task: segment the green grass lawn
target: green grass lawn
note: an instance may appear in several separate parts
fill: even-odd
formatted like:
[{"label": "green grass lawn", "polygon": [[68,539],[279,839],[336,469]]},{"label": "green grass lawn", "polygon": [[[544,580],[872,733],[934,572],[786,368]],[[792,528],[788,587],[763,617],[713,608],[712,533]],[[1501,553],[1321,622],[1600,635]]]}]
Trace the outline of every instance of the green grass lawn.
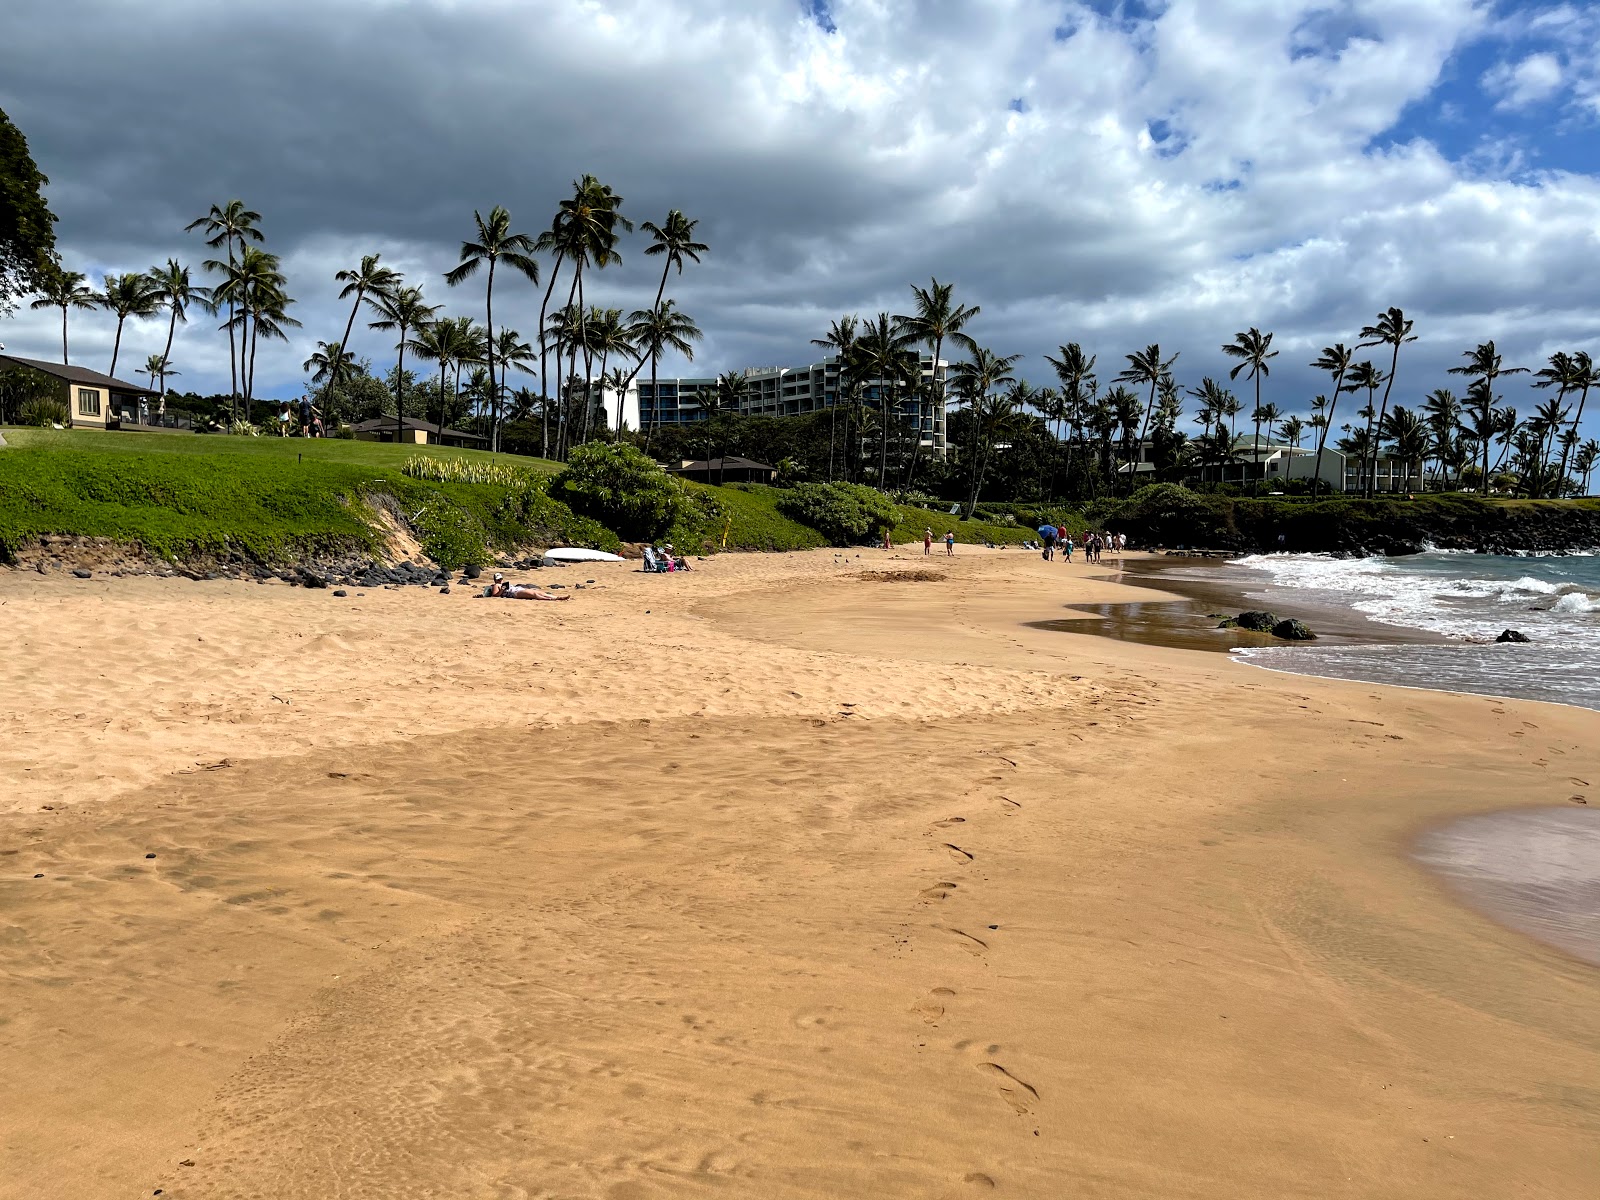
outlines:
[{"label": "green grass lawn", "polygon": [[43,429],[5,426],[1,431],[10,447],[74,451],[99,454],[159,454],[251,458],[267,461],[337,463],[398,469],[407,459],[420,455],[507,463],[551,475],[562,465],[550,460],[469,449],[337,439],[310,439],[267,437],[241,437],[213,434]]},{"label": "green grass lawn", "polygon": [[388,496],[400,507],[429,550],[452,565],[541,537],[614,548],[616,538],[539,492],[487,484],[442,483],[411,478],[399,470],[406,459],[422,454],[496,460],[548,475],[557,463],[477,451],[338,440],[245,438],[211,435],[38,430],[7,429],[7,447],[0,450],[0,548],[52,533],[139,543],[160,556],[239,553],[263,562],[373,550],[377,539],[365,499]]}]

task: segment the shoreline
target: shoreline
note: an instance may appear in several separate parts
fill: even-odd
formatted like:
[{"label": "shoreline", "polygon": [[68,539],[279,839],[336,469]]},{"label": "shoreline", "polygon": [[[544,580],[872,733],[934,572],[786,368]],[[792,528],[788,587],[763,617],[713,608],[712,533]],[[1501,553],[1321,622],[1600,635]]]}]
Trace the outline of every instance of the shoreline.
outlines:
[{"label": "shoreline", "polygon": [[1600,1188],[1600,1103],[1583,1090],[1600,1069],[1600,973],[1464,907],[1408,855],[1413,830],[1467,813],[1562,802],[1562,779],[1600,769],[1595,713],[1225,668],[1226,657],[1028,627],[1046,604],[1149,602],[1149,589],[1012,552],[963,549],[953,560],[867,550],[715,558],[680,576],[605,575],[568,605],[511,605],[405,590],[334,602],[324,591],[168,581],[0,581],[0,608],[13,628],[0,778],[32,805],[1,815],[0,900],[19,936],[0,943],[0,1006],[17,1015],[0,1044],[10,1185],[46,1200],[161,1187],[167,1197],[477,1194],[688,1195],[719,1188],[777,1197],[962,1196],[995,1187],[1018,1195],[1281,1194],[1460,1198],[1521,1187],[1575,1200]]}]

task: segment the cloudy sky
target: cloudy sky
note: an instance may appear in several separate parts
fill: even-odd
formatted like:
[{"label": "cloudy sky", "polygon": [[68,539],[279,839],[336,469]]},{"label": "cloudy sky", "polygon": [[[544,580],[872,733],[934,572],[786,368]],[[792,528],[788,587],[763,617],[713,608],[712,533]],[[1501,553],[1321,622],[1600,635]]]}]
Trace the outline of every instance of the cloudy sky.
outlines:
[{"label": "cloudy sky", "polygon": [[[1301,413],[1325,382],[1304,367],[1326,343],[1347,342],[1384,307],[1403,306],[1422,340],[1403,358],[1395,401],[1415,404],[1470,344],[1494,337],[1510,362],[1536,366],[1555,349],[1600,349],[1600,14],[1593,5],[1440,0],[274,0],[8,0],[0,58],[0,105],[25,132],[45,173],[67,266],[99,275],[206,256],[185,222],[233,196],[262,212],[269,247],[282,255],[304,328],[290,345],[263,352],[257,391],[296,396],[313,342],[343,332],[332,273],[375,251],[455,312],[482,314],[481,287],[443,284],[474,210],[504,203],[519,228],[537,232],[576,176],[591,171],[613,186],[636,221],[684,209],[712,251],[670,288],[707,333],[693,372],[811,360],[810,342],[841,312],[906,311],[911,281],[946,280],[983,313],[973,332],[1041,385],[1051,380],[1041,355],[1072,339],[1099,355],[1104,378],[1126,353],[1158,340],[1187,386],[1227,367],[1217,347],[1250,325],[1274,332],[1280,351],[1265,397]],[[637,238],[595,283],[590,299],[627,308],[649,304],[657,271]],[[226,386],[226,338],[198,325],[180,334],[173,356],[183,388]],[[9,351],[46,358],[60,355],[51,315],[24,311],[0,326]],[[113,324],[101,314],[77,319],[73,360],[108,367]],[[537,324],[537,293],[508,280],[495,313],[529,334]],[[153,325],[125,333],[122,363],[141,363],[165,332]],[[382,362],[393,336],[361,331],[353,348]],[[1507,396],[1526,412],[1534,400],[1516,383]]]}]

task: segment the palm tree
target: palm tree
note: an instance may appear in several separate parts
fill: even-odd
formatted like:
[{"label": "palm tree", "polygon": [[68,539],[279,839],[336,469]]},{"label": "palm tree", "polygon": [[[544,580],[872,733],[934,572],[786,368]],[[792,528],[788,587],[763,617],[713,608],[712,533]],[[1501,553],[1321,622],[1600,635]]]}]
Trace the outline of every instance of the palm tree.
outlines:
[{"label": "palm tree", "polygon": [[1440,388],[1431,392],[1423,403],[1424,418],[1431,432],[1438,465],[1439,477],[1443,474],[1447,458],[1453,449],[1454,435],[1460,421],[1461,409],[1460,402],[1451,390]]},{"label": "palm tree", "polygon": [[[444,275],[447,283],[453,288],[475,274],[479,267],[487,264],[486,307],[486,328],[489,341],[493,344],[492,300],[496,265],[502,261],[537,286],[539,275],[535,239],[525,234],[512,232],[510,214],[503,206],[495,205],[486,220],[476,209],[473,214],[478,240],[462,242],[458,265]],[[491,417],[491,450],[499,450],[499,395],[494,372],[493,355],[488,360],[492,410]]]},{"label": "palm tree", "polygon": [[1426,423],[1417,414],[1402,406],[1398,406],[1387,415],[1379,427],[1379,436],[1393,443],[1393,456],[1406,464],[1406,488],[1410,489],[1412,476],[1421,477],[1422,462],[1429,445],[1428,429]]},{"label": "palm tree", "polygon": [[1589,493],[1590,477],[1600,457],[1600,442],[1590,438],[1580,446],[1573,461],[1573,468],[1582,475],[1582,492],[1586,497]]},{"label": "palm tree", "polygon": [[[185,228],[185,232],[200,229],[206,235],[205,244],[214,249],[220,246],[226,248],[228,264],[232,265],[236,257],[236,241],[238,251],[242,253],[246,240],[263,241],[265,235],[256,227],[261,218],[260,213],[246,209],[241,200],[234,199],[221,206],[213,204],[207,214],[190,222]],[[235,350],[234,331],[234,298],[228,298],[229,314],[225,325],[229,333],[231,384],[230,399],[230,414],[236,416],[234,402],[239,394],[239,353]]]},{"label": "palm tree", "polygon": [[[1345,374],[1344,392],[1356,393],[1365,388],[1369,392],[1368,404],[1357,412],[1358,418],[1365,418],[1368,422],[1359,442],[1361,448],[1357,471],[1357,486],[1364,491],[1366,484],[1360,473],[1366,469],[1365,455],[1373,439],[1372,428],[1374,415],[1376,411],[1376,389],[1384,384],[1385,374],[1367,359],[1350,365]],[[1372,469],[1375,474],[1375,464]]]},{"label": "palm tree", "polygon": [[[1280,432],[1292,451],[1298,451],[1304,436],[1306,425],[1298,416],[1292,415],[1284,420]],[[1295,456],[1291,453],[1290,464]],[[1269,426],[1269,441],[1271,436]]]},{"label": "palm tree", "polygon": [[[253,377],[256,346],[261,333],[282,337],[281,324],[299,324],[285,317],[284,310],[292,301],[282,292],[286,282],[277,256],[253,246],[244,246],[238,256],[227,261],[207,260],[205,267],[223,274],[223,282],[212,291],[213,301],[227,301],[230,311],[229,324],[239,328],[236,380],[242,382],[246,411],[253,394]],[[267,318],[268,328],[260,328],[262,316]]]},{"label": "palm tree", "polygon": [[1560,478],[1566,478],[1570,450],[1576,439],[1576,432],[1581,421],[1588,391],[1595,383],[1594,367],[1589,355],[1581,351],[1571,355],[1559,351],[1549,357],[1549,365],[1536,373],[1535,388],[1559,387],[1558,399],[1563,399],[1570,391],[1580,391],[1580,400],[1571,423],[1571,431],[1574,436],[1573,442],[1563,443]]},{"label": "palm tree", "polygon": [[[397,288],[403,281],[401,273],[380,264],[380,254],[364,255],[357,268],[339,270],[334,281],[342,285],[338,299],[352,299],[352,305],[342,339],[338,342],[325,344],[348,350],[355,320],[363,303],[370,297],[381,295]],[[325,394],[331,394],[338,384],[343,372],[349,364],[349,355],[342,359],[336,358],[332,364]]]},{"label": "palm tree", "polygon": [[396,442],[402,441],[404,436],[403,398],[401,392],[404,386],[403,361],[409,334],[429,324],[437,312],[437,307],[425,303],[421,289],[413,286],[405,286],[380,295],[369,297],[369,302],[379,315],[379,319],[369,322],[369,328],[397,331],[396,404]]},{"label": "palm tree", "polygon": [[353,364],[352,355],[338,342],[318,341],[315,349],[302,366],[302,370],[311,373],[313,385],[322,384],[322,406],[324,413],[332,417],[330,401],[335,383]]},{"label": "palm tree", "polygon": [[[165,266],[152,266],[148,276],[155,288],[158,300],[169,311],[169,328],[164,350],[160,356],[161,361],[167,362],[170,358],[176,327],[179,322],[187,323],[187,310],[189,305],[194,304],[208,311],[213,311],[209,289],[192,283],[189,270],[175,259],[168,257]],[[163,373],[159,382],[161,401],[160,411],[164,413],[167,376]]]},{"label": "palm tree", "polygon": [[1263,411],[1260,397],[1261,379],[1270,374],[1269,360],[1280,352],[1270,350],[1273,333],[1263,334],[1253,326],[1248,331],[1237,333],[1234,342],[1221,346],[1225,355],[1242,360],[1230,370],[1230,380],[1236,380],[1241,371],[1248,371],[1255,385],[1255,403],[1253,415],[1255,422],[1255,436],[1254,455],[1258,470],[1253,489],[1259,492],[1261,447],[1260,442],[1260,427]]},{"label": "palm tree", "polygon": [[[1359,335],[1364,340],[1357,348],[1368,348],[1380,345],[1392,346],[1392,360],[1385,386],[1383,401],[1378,413],[1378,423],[1380,427],[1387,410],[1392,386],[1397,373],[1398,356],[1401,345],[1418,340],[1411,332],[1414,322],[1406,318],[1399,307],[1391,307],[1379,315],[1375,324],[1363,327]],[[1372,496],[1375,485],[1378,439],[1374,439],[1371,446],[1372,462],[1368,482],[1367,497]]]},{"label": "palm tree", "polygon": [[[946,399],[946,377],[939,367],[943,344],[949,339],[970,353],[976,345],[962,330],[981,313],[981,306],[954,305],[953,300],[953,284],[942,284],[933,277],[927,290],[911,284],[914,300],[912,314],[894,316],[901,346],[928,345],[931,349],[933,378],[936,388],[936,411],[943,411]],[[922,390],[918,387],[916,406],[916,434],[904,486],[908,489],[912,486],[922,439]]]},{"label": "palm tree", "polygon": [[677,309],[674,300],[667,298],[649,310],[635,310],[629,320],[631,340],[641,357],[635,368],[636,373],[647,355],[651,364],[651,389],[652,403],[651,420],[647,429],[644,449],[648,454],[654,432],[659,425],[661,408],[658,380],[658,357],[663,350],[671,349],[681,353],[688,361],[693,362],[693,343],[702,339],[702,332],[691,318]]},{"label": "palm tree", "polygon": [[1073,430],[1073,439],[1069,440],[1068,459],[1066,471],[1070,484],[1071,466],[1071,453],[1073,441],[1081,442],[1086,402],[1085,388],[1094,380],[1095,356],[1085,355],[1080,343],[1070,343],[1058,346],[1059,358],[1044,356],[1053,368],[1062,387],[1061,402],[1064,418]]},{"label": "palm tree", "polygon": [[113,353],[108,374],[114,378],[124,323],[129,317],[148,318],[159,312],[160,302],[156,285],[145,275],[135,272],[113,276],[106,276],[104,290],[99,299],[101,306],[116,314],[117,322]]},{"label": "palm tree", "polygon": [[271,340],[288,341],[286,328],[300,328],[302,323],[287,314],[287,307],[296,302],[284,294],[280,287],[275,286],[257,293],[252,299],[253,317],[251,329],[246,394],[247,400],[254,397],[254,378],[257,344],[263,338]]},{"label": "palm tree", "polygon": [[996,390],[1016,381],[1012,371],[1022,355],[998,356],[982,346],[973,348],[969,361],[960,364],[955,375],[958,390],[965,400],[973,419],[973,488],[968,507],[968,517],[973,516],[980,493],[988,456],[983,451],[986,420],[990,431],[1007,416],[1003,401],[993,395]]},{"label": "palm tree", "polygon": [[455,319],[448,318],[430,322],[417,328],[406,347],[419,359],[439,363],[439,408],[438,430],[441,443],[447,422],[446,401],[447,394],[446,385],[447,371],[457,362],[457,356],[462,350],[462,329]]},{"label": "palm tree", "polygon": [[1327,402],[1324,420],[1319,431],[1313,481],[1313,498],[1317,495],[1320,487],[1322,459],[1328,430],[1332,427],[1339,395],[1344,389],[1344,379],[1352,364],[1352,352],[1340,342],[1324,348],[1319,358],[1309,365],[1313,368],[1330,373],[1334,378],[1333,389]]},{"label": "palm tree", "polygon": [[85,274],[53,268],[44,275],[38,298],[32,301],[31,308],[36,310],[53,307],[61,308],[62,315],[62,333],[63,365],[69,365],[68,352],[68,315],[70,309],[91,310],[100,307],[100,298],[88,284]]},{"label": "palm tree", "polygon": [[[830,431],[828,481],[833,482],[836,423],[836,411],[854,385],[855,365],[857,356],[856,349],[858,338],[858,318],[853,315],[846,315],[833,322],[828,334],[822,338],[812,339],[812,345],[833,350],[837,366],[837,389],[830,405]],[[826,404],[828,398],[825,391],[824,398]]]},{"label": "palm tree", "polygon": [[[1116,376],[1116,381],[1142,386],[1148,383],[1149,395],[1144,407],[1141,425],[1147,426],[1154,407],[1156,390],[1163,376],[1168,375],[1179,354],[1175,354],[1163,362],[1159,344],[1150,344],[1143,352],[1125,355],[1129,366]],[[1129,487],[1133,487],[1134,471],[1130,461],[1129,472]],[[1141,426],[1137,440],[1142,444],[1145,429]]]},{"label": "palm tree", "polygon": [[[587,332],[592,350],[600,358],[599,373],[602,384],[600,391],[602,415],[604,388],[603,383],[611,356],[632,356],[635,352],[630,325],[624,323],[620,309],[595,307],[591,311]],[[618,419],[620,432],[623,425],[623,395],[618,395],[619,410]],[[591,404],[586,410],[586,426],[594,408]],[[585,429],[586,440],[589,431]]]},{"label": "palm tree", "polygon": [[[499,367],[499,386],[503,394],[509,392],[505,381],[513,368],[525,373],[531,371],[533,356],[533,347],[521,338],[519,330],[503,327],[495,337],[494,358]],[[461,353],[472,353],[477,349],[472,333],[474,327],[470,321],[457,318],[457,324],[465,340]]]},{"label": "palm tree", "polygon": [[[1469,389],[1469,399],[1476,402],[1485,419],[1484,423],[1489,425],[1495,399],[1494,390],[1495,380],[1506,375],[1528,373],[1527,368],[1505,368],[1493,340],[1476,346],[1472,351],[1464,352],[1465,364],[1448,369],[1450,374],[1469,377],[1482,382],[1482,389]],[[1489,495],[1489,474],[1490,438],[1485,436],[1482,440],[1483,464],[1482,495]]]},{"label": "palm tree", "polygon": [[164,380],[167,375],[176,375],[181,373],[175,370],[169,370],[167,361],[162,354],[149,354],[143,367],[138,369],[137,373],[145,374],[150,378],[152,389],[156,388],[158,380]]}]

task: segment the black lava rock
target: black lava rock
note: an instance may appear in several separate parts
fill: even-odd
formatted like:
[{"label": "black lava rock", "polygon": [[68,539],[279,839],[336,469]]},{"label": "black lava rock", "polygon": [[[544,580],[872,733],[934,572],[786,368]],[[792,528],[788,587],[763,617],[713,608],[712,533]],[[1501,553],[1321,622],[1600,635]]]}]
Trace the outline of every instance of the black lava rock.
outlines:
[{"label": "black lava rock", "polygon": [[1526,635],[1517,630],[1507,629],[1495,638],[1496,643],[1528,643],[1532,640]]},{"label": "black lava rock", "polygon": [[447,584],[438,589],[440,594],[444,594],[446,595],[450,594],[451,590],[450,586]]},{"label": "black lava rock", "polygon": [[343,589],[333,590],[332,595],[335,597],[344,598],[348,596],[348,592]]},{"label": "black lava rock", "polygon": [[306,567],[301,567],[297,573],[297,577],[301,585],[307,588],[314,589],[326,588],[328,585],[326,580],[314,571]]},{"label": "black lava rock", "polygon": [[92,572],[86,569],[76,569],[71,573],[78,578],[83,579],[87,579],[92,578]]},{"label": "black lava rock", "polygon": [[464,569],[464,573],[468,579],[474,580],[480,577],[482,572],[480,567],[475,564],[469,564]]},{"label": "black lava rock", "polygon": [[1265,633],[1272,632],[1275,626],[1279,624],[1278,618],[1270,612],[1258,611],[1247,611],[1239,614],[1235,621],[1236,626],[1252,631]]},{"label": "black lava rock", "polygon": [[1278,639],[1297,641],[1314,640],[1317,636],[1304,623],[1297,619],[1289,618],[1276,623],[1271,630],[1272,635]]}]

